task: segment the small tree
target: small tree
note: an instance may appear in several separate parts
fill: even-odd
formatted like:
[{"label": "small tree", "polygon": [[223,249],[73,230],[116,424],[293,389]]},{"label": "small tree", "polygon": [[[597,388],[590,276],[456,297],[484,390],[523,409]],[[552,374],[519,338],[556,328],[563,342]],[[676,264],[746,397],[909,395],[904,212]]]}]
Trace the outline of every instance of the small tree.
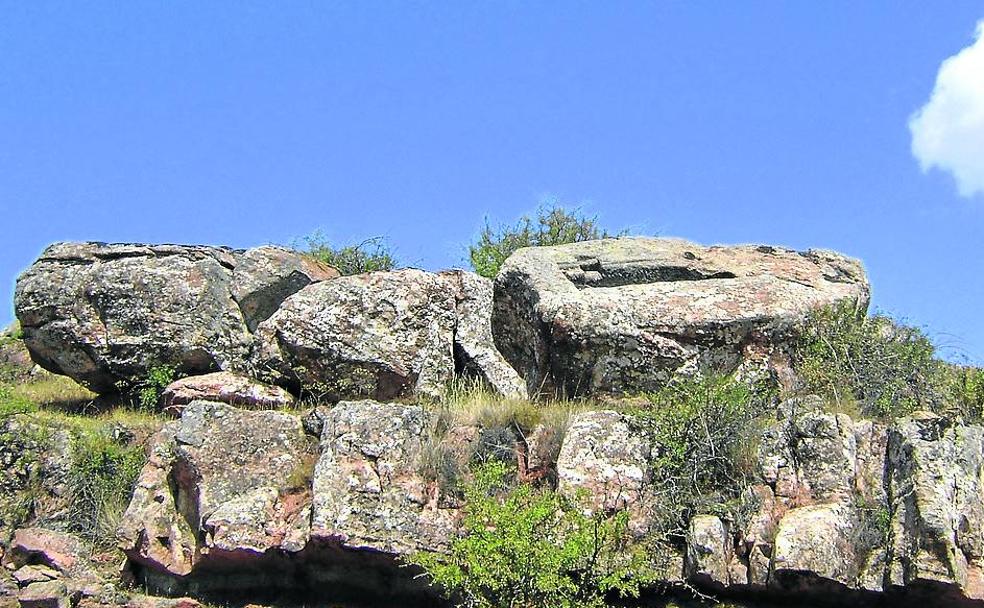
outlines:
[{"label": "small tree", "polygon": [[[504,261],[516,250],[524,247],[557,245],[575,242],[605,238],[613,235],[599,226],[596,217],[583,215],[579,210],[568,210],[556,204],[539,208],[534,219],[525,215],[513,226],[501,226],[497,229],[492,228],[487,219],[477,241],[468,247],[471,265],[478,274],[490,278],[494,278]],[[613,236],[623,235],[626,231],[622,231]]]},{"label": "small tree", "polygon": [[357,244],[338,247],[332,245],[322,232],[317,231],[304,238],[300,247],[306,254],[322,262],[334,267],[344,276],[359,274],[374,271],[392,270],[398,263],[395,256],[383,237],[374,237],[363,241]]},{"label": "small tree", "polygon": [[433,583],[443,588],[449,595],[462,601],[460,605],[477,608],[597,608],[605,606],[605,597],[609,592],[637,598],[641,586],[651,580],[644,553],[640,548],[632,545],[627,531],[628,513],[586,515],[568,498],[553,490],[535,488],[525,483],[509,488],[505,483],[510,468],[502,462],[492,461],[477,468],[473,482],[466,485],[463,525],[464,535],[453,541],[449,553],[421,552],[409,557],[408,562],[422,567]]}]

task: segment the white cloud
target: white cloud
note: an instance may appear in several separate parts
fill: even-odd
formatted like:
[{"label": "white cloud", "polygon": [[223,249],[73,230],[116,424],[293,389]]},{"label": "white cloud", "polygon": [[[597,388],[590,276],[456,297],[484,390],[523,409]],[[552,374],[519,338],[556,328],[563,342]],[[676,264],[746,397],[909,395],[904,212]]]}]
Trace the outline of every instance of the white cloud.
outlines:
[{"label": "white cloud", "polygon": [[940,66],[934,89],[928,102],[910,118],[909,127],[912,134],[912,151],[925,172],[935,167],[953,174],[960,195],[969,197],[977,194],[984,195],[984,19],[977,24],[975,41],[955,55],[946,59]]}]

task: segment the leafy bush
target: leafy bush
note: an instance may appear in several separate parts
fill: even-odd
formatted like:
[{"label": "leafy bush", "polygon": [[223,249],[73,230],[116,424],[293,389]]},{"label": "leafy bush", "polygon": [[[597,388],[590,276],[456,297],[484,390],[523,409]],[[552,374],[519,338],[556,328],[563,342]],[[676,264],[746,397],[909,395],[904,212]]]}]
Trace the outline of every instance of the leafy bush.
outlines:
[{"label": "leafy bush", "polygon": [[516,250],[524,247],[556,245],[603,238],[613,236],[599,226],[596,217],[583,215],[577,210],[568,210],[561,206],[556,204],[539,208],[534,219],[525,215],[514,225],[492,229],[487,220],[476,242],[469,246],[469,256],[472,267],[478,274],[490,278],[494,278],[505,260]]},{"label": "leafy bush", "polygon": [[382,237],[371,238],[354,245],[347,245],[339,247],[333,246],[327,238],[319,230],[311,235],[302,239],[303,244],[300,248],[308,255],[317,260],[334,267],[344,276],[359,274],[374,271],[392,270],[398,263],[395,255]]},{"label": "leafy bush", "polygon": [[746,477],[753,470],[756,446],[755,439],[768,414],[774,412],[775,388],[768,382],[753,384],[726,376],[710,376],[696,379],[680,378],[649,397],[650,407],[635,410],[633,418],[652,439],[656,448],[653,466],[654,474],[651,505],[655,539],[674,543],[681,540],[691,516],[701,513],[715,513],[726,516],[739,507],[738,500],[746,484]]},{"label": "leafy bush", "polygon": [[838,407],[854,405],[862,415],[883,418],[903,416],[917,409],[941,410],[948,399],[943,385],[942,364],[934,357],[935,351],[933,344],[920,329],[901,324],[884,315],[866,316],[849,303],[822,309],[811,314],[794,351],[794,366],[811,392],[821,395]]},{"label": "leafy bush", "polygon": [[176,380],[176,367],[164,365],[151,368],[145,380],[140,386],[138,393],[138,402],[140,407],[145,410],[152,410],[156,408],[165,388]]},{"label": "leafy bush", "polygon": [[587,516],[566,497],[553,490],[534,488],[526,484],[510,487],[505,483],[511,469],[503,463],[494,461],[476,469],[473,481],[464,488],[463,536],[452,541],[450,553],[421,552],[407,558],[408,562],[422,567],[433,583],[443,588],[449,596],[461,600],[461,605],[482,608],[520,607],[525,608],[573,608],[605,606],[605,596],[611,593],[637,598],[641,585],[650,580],[643,550],[632,544],[627,530],[628,516],[626,512]]},{"label": "leafy bush", "polygon": [[73,457],[69,480],[72,513],[71,524],[74,531],[87,540],[98,546],[112,546],[120,519],[128,503],[136,480],[145,460],[143,449],[137,445],[124,445],[114,440],[108,428],[77,431],[73,438]]}]

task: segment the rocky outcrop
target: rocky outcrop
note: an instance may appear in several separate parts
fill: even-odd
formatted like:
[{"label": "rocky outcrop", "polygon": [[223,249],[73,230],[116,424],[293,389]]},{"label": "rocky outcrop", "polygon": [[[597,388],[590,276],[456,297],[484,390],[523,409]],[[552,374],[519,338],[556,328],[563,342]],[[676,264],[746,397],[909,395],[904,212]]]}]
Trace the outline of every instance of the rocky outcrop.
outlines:
[{"label": "rocky outcrop", "polygon": [[[466,461],[473,448],[459,428],[435,433],[434,416],[421,406],[367,401],[344,402],[300,416],[283,412],[241,410],[225,404],[195,401],[184,408],[181,420],[168,423],[155,440],[120,532],[121,543],[144,581],[175,593],[229,588],[310,586],[312,580],[344,580],[355,569],[394,594],[414,587],[397,564],[400,556],[419,550],[443,550],[459,529],[461,504],[425,472],[436,456],[450,450]],[[692,517],[682,553],[659,557],[666,583],[684,581],[711,592],[811,596],[836,593],[853,601],[880,597],[944,599],[954,605],[979,605],[983,513],[984,429],[921,414],[886,426],[823,411],[817,399],[803,398],[782,403],[776,422],[762,432],[754,471],[738,508]],[[557,461],[558,487],[593,510],[629,509],[631,530],[641,535],[653,527],[649,488],[659,456],[656,442],[632,416],[605,409],[574,414]]]},{"label": "rocky outcrop", "polygon": [[782,354],[781,349],[811,309],[847,300],[865,309],[870,292],[861,263],[829,251],[800,252],[768,246],[705,247],[681,240],[625,237],[519,250],[506,261],[495,281],[494,333],[497,347],[524,378],[530,391],[558,392],[568,395],[645,391],[660,388],[672,375],[704,371],[731,372],[744,366],[761,367]]},{"label": "rocky outcrop", "polygon": [[382,400],[413,394],[439,397],[454,373],[452,347],[455,324],[455,300],[445,281],[434,274],[412,269],[390,272],[376,272],[345,277],[311,286],[288,298],[276,313],[259,326],[255,366],[276,383],[336,400],[348,397],[367,396]]},{"label": "rocky outcrop", "polygon": [[[183,408],[181,420],[168,423],[151,443],[151,455],[139,478],[119,533],[121,545],[145,584],[173,593],[213,589],[223,591],[306,588],[318,581],[334,581],[375,594],[409,590],[420,594],[422,585],[396,566],[396,557],[418,549],[444,547],[456,529],[457,510],[442,502],[439,487],[421,476],[423,449],[430,418],[421,407],[371,402],[343,402],[305,418],[320,421],[319,438],[306,436],[303,417],[283,412],[242,410],[220,403],[196,401]],[[352,568],[361,569],[359,577],[351,578]]]},{"label": "rocky outcrop", "polygon": [[458,374],[477,376],[504,395],[523,396],[527,393],[521,379],[496,350],[491,339],[491,287],[488,281],[471,273],[456,271],[437,274],[411,269],[350,276],[310,286],[286,300],[279,310],[259,327],[252,366],[268,381],[331,400],[370,397],[381,401],[411,395],[440,398],[449,382]]},{"label": "rocky outcrop", "polygon": [[242,368],[252,343],[251,331],[277,309],[284,299],[309,284],[338,276],[338,272],[296,252],[269,246],[244,251],[203,246],[60,243],[48,247],[38,260],[18,278],[15,294],[15,308],[31,357],[45,369],[68,376],[102,394],[142,381],[155,366],[174,365],[187,374]]},{"label": "rocky outcrop", "polygon": [[295,401],[294,396],[282,388],[264,384],[241,375],[230,372],[214,372],[209,374],[184,378],[176,381],[167,386],[163,392],[160,400],[166,410],[176,411],[182,406],[198,400],[219,402],[244,408],[259,409],[280,409],[291,406]]},{"label": "rocky outcrop", "polygon": [[474,273],[461,270],[450,270],[439,274],[450,285],[456,301],[456,323],[454,335],[454,356],[457,370],[465,375],[479,378],[503,396],[522,399],[528,397],[526,384],[516,371],[503,357],[495,347],[492,331],[493,282]]},{"label": "rocky outcrop", "polygon": [[221,403],[197,401],[185,406],[180,420],[166,425],[153,441],[150,458],[141,473],[130,504],[124,516],[119,534],[122,548],[136,562],[179,577],[191,573],[196,564],[210,554],[242,552],[262,553],[271,548],[295,549],[298,527],[303,535],[310,507],[306,468],[310,468],[314,455],[313,442],[306,436],[299,417],[281,412],[240,410]]}]

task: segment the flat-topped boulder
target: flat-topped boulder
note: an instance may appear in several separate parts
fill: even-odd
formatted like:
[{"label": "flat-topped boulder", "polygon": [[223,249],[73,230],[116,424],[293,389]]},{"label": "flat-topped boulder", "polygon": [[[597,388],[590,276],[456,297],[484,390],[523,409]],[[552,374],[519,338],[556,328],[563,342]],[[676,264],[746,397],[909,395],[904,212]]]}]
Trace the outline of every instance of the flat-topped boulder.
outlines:
[{"label": "flat-topped boulder", "polygon": [[560,392],[569,395],[656,390],[676,374],[690,375],[709,371],[727,373],[749,363],[766,363],[786,345],[811,310],[845,301],[865,310],[869,299],[869,287],[861,262],[827,250],[796,251],[772,246],[703,246],[677,239],[625,237],[553,246],[520,249],[507,259],[495,281],[493,328],[496,346],[525,380],[530,391]]},{"label": "flat-topped boulder", "polygon": [[90,243],[54,243],[18,278],[15,295],[15,309],[32,359],[47,370],[69,376],[100,393],[112,392],[141,381],[157,366],[175,366],[187,374],[242,368],[252,342],[252,330],[278,308],[283,300],[308,284],[339,276],[336,270],[299,253],[273,246],[242,250],[205,246]]}]

